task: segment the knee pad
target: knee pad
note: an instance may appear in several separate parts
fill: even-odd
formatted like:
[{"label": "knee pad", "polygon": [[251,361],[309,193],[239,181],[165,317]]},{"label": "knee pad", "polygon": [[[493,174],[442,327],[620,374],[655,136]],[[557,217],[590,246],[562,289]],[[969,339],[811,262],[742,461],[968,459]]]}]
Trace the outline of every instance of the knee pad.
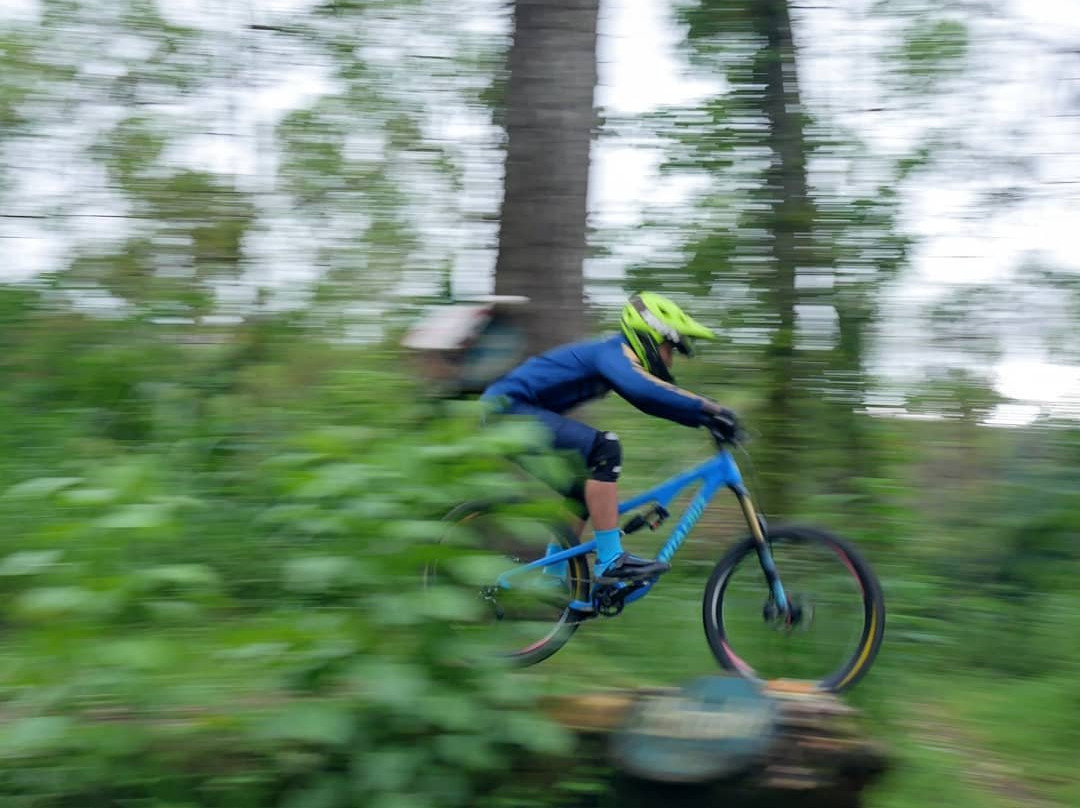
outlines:
[{"label": "knee pad", "polygon": [[586,459],[591,479],[603,482],[615,482],[618,478],[621,471],[622,450],[618,437],[615,432],[606,432],[598,434]]}]

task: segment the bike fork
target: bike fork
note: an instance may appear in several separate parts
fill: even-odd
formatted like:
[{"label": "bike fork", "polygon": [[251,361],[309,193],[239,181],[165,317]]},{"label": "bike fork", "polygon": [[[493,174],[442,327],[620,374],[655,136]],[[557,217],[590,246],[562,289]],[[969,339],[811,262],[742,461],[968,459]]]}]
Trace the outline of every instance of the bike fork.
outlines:
[{"label": "bike fork", "polygon": [[745,490],[735,490],[750,531],[755,541],[757,554],[772,598],[781,614],[787,614],[789,610],[789,603],[778,573],[767,538],[764,518],[757,513],[748,494]]}]

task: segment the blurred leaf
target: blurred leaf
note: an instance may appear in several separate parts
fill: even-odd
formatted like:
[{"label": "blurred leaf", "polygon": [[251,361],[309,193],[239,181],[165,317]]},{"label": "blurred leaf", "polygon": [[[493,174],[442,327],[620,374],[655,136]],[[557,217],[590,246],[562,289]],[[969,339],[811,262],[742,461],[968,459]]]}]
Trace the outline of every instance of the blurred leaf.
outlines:
[{"label": "blurred leaf", "polygon": [[346,804],[348,789],[342,778],[333,778],[324,776],[313,786],[300,791],[291,793],[281,804],[281,808],[338,808]]},{"label": "blurred leaf", "polygon": [[360,659],[349,668],[349,676],[356,687],[369,694],[374,704],[382,705],[391,710],[406,708],[410,709],[416,706],[433,685],[423,669],[417,665],[385,660],[375,660]]},{"label": "blurred leaf", "polygon": [[444,523],[434,520],[399,519],[388,525],[385,529],[385,540],[394,543],[414,542],[425,543],[432,543],[443,533],[446,527]]},{"label": "blurred leaf", "polygon": [[161,503],[142,503],[123,506],[100,518],[97,522],[98,527],[108,529],[151,529],[163,527],[170,523],[171,507]]},{"label": "blurred leaf", "polygon": [[34,619],[62,618],[67,617],[85,617],[100,613],[104,603],[101,595],[84,588],[75,586],[47,587],[31,589],[19,595],[15,602],[16,611],[23,616]]},{"label": "blurred leaf", "polygon": [[0,757],[7,758],[30,757],[59,751],[67,746],[74,723],[70,718],[59,716],[36,716],[5,722],[0,729]]},{"label": "blurred leaf", "polygon": [[181,588],[187,590],[217,590],[221,583],[220,576],[212,569],[204,565],[196,564],[177,564],[156,567],[140,570],[134,574],[136,579],[153,589],[168,586]]},{"label": "blurred leaf", "polygon": [[[371,808],[426,808],[424,797],[415,794],[390,792],[380,795],[372,801]],[[439,790],[445,794],[446,792],[445,786]],[[447,800],[454,799],[447,793]]]},{"label": "blurred leaf", "polygon": [[321,467],[313,472],[313,478],[297,490],[297,497],[315,499],[340,496],[363,488],[377,473],[370,466],[358,463],[338,463]]},{"label": "blurred leaf", "polygon": [[261,740],[290,741],[329,746],[344,746],[354,736],[355,730],[352,716],[337,705],[313,702],[305,704],[291,705],[260,720],[253,729],[254,737]]},{"label": "blurred leaf", "polygon": [[15,498],[47,497],[55,494],[65,489],[78,484],[82,482],[82,478],[74,477],[42,477],[24,481],[12,487],[4,495],[8,497]]},{"label": "blurred leaf", "polygon": [[501,758],[483,736],[462,734],[448,734],[438,736],[435,741],[435,750],[440,758],[456,766],[460,766],[468,770],[481,771],[495,768],[502,763]]},{"label": "blurred leaf", "polygon": [[78,506],[91,506],[112,504],[118,500],[118,492],[112,489],[104,488],[70,488],[60,493],[60,499],[66,504]]},{"label": "blurred leaf", "polygon": [[24,576],[36,574],[46,571],[56,566],[63,554],[61,550],[46,550],[42,551],[27,551],[17,552],[6,557],[0,562],[0,576]]},{"label": "blurred leaf", "polygon": [[358,586],[373,580],[371,573],[357,560],[342,556],[312,556],[289,560],[284,567],[284,584],[290,590],[307,593],[322,593],[341,588],[347,589]]},{"label": "blurred leaf", "polygon": [[966,26],[958,20],[944,19],[946,20],[919,21],[912,24],[905,33],[903,56],[908,70],[915,75],[933,76],[940,75],[954,68],[959,61],[966,55],[968,48],[968,36]]},{"label": "blurred leaf", "polygon": [[198,604],[185,601],[173,600],[164,601],[160,600],[149,600],[143,604],[151,617],[162,622],[181,624],[194,622],[204,617],[204,609]]},{"label": "blurred leaf", "polygon": [[225,659],[243,660],[248,659],[279,659],[289,651],[289,644],[278,642],[264,642],[262,643],[254,643],[237,647],[225,649],[217,652],[216,656]]},{"label": "blurred leaf", "polygon": [[400,794],[406,791],[409,785],[415,781],[416,774],[424,768],[426,763],[425,756],[415,749],[397,748],[373,749],[368,756],[367,765],[362,768],[363,785],[371,791],[387,793],[391,795]]},{"label": "blurred leaf", "polygon": [[568,754],[573,749],[573,736],[568,730],[548,719],[538,716],[533,716],[520,712],[510,712],[503,715],[507,739],[535,752],[547,754],[560,755]]},{"label": "blurred leaf", "polygon": [[166,670],[175,664],[178,658],[177,650],[165,640],[146,638],[137,639],[131,638],[100,643],[94,654],[105,663],[143,671]]},{"label": "blurred leaf", "polygon": [[460,732],[488,731],[485,719],[489,717],[481,706],[470,701],[461,699],[455,695],[451,696],[435,694],[430,694],[425,698],[421,698],[415,708],[432,724],[443,729]]},{"label": "blurred leaf", "polygon": [[422,606],[421,612],[436,620],[455,621],[472,621],[481,617],[485,612],[486,605],[478,598],[473,590],[465,591],[443,587],[426,588],[422,595],[416,595]]}]

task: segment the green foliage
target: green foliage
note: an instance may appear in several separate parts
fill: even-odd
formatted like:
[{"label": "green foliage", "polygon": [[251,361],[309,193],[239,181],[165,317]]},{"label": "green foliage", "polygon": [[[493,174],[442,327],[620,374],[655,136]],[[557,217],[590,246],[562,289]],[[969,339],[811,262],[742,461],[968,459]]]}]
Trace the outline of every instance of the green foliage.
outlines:
[{"label": "green foliage", "polygon": [[[436,407],[398,369],[393,350],[364,341],[393,322],[382,295],[437,268],[441,279],[462,241],[455,225],[464,168],[454,147],[430,139],[442,112],[480,101],[497,106],[505,92],[504,37],[470,32],[463,60],[429,4],[331,1],[263,30],[184,29],[165,20],[153,2],[41,2],[43,24],[0,35],[0,140],[64,159],[89,185],[31,210],[60,238],[102,216],[123,220],[66,253],[64,269],[25,288],[0,287],[0,517],[0,644],[0,801],[9,806],[287,807],[525,805],[596,801],[609,771],[567,767],[550,791],[507,778],[523,758],[564,753],[568,738],[533,712],[536,693],[608,684],[676,684],[715,667],[700,637],[700,584],[740,520],[720,509],[702,519],[661,592],[526,675],[456,665],[449,624],[475,616],[477,599],[453,586],[421,593],[418,572],[445,528],[439,518],[459,500],[524,490],[498,458],[536,435],[513,423],[478,432],[474,406]],[[930,166],[950,135],[884,159],[830,120],[791,114],[803,143],[791,166],[817,166],[813,198],[774,212],[768,189],[774,156],[762,103],[761,70],[782,55],[763,47],[766,24],[785,3],[712,0],[680,6],[691,56],[731,90],[689,109],[668,109],[622,126],[640,142],[665,141],[664,173],[705,180],[695,209],[649,210],[650,225],[677,248],[629,268],[628,285],[668,288],[727,337],[678,370],[680,382],[734,406],[759,433],[750,456],[790,492],[792,514],[854,538],[882,576],[890,609],[887,641],[875,670],[851,697],[898,750],[898,772],[871,805],[995,804],[956,771],[984,752],[1004,755],[1062,805],[1075,804],[1076,622],[1078,443],[1074,429],[1046,422],[1029,431],[983,429],[975,424],[999,401],[984,376],[942,366],[905,399],[910,410],[947,414],[943,422],[877,420],[864,415],[873,338],[882,328],[886,292],[906,263],[911,243],[901,230],[901,182]],[[1033,264],[1007,295],[968,287],[928,312],[929,344],[985,365],[1000,352],[1000,324],[1020,312],[1047,323],[1038,336],[1067,359],[1076,353],[1077,278]],[[235,120],[190,116],[228,82],[263,81],[272,64],[328,66],[326,94],[272,123],[256,178],[184,164],[190,137]],[[957,73],[975,47],[962,24],[916,3],[888,2],[882,12],[903,15],[894,55],[906,88],[923,94]],[[617,429],[626,448],[625,488],[645,487],[709,451],[700,434],[649,419],[610,399],[592,407],[587,419]],[[240,282],[285,266],[312,267],[321,277],[305,309],[285,315]],[[799,265],[785,287],[771,273],[770,238],[798,231]],[[369,61],[398,29],[399,22],[438,57]],[[836,321],[803,318],[773,340],[792,287],[799,303],[833,310]],[[786,421],[769,420],[769,389],[778,380],[798,389]],[[911,708],[927,701],[953,724],[982,727],[974,736],[947,735]],[[454,213],[420,240],[414,228],[432,198]],[[250,248],[263,235],[285,239],[290,250],[268,262]],[[808,440],[771,447],[773,432],[795,426]],[[769,375],[777,357],[794,357],[793,373]],[[349,330],[358,305],[371,331]],[[8,193],[14,167],[3,165],[0,190]],[[939,749],[968,749],[960,764]]]},{"label": "green foliage", "polygon": [[[136,433],[113,434],[100,419],[80,421],[30,468],[8,469],[0,508],[10,528],[0,558],[5,667],[0,688],[8,718],[0,732],[0,794],[6,805],[103,805],[134,801],[149,805],[371,805],[413,800],[422,805],[470,805],[492,784],[493,774],[523,756],[566,752],[567,736],[530,711],[533,690],[498,667],[460,667],[448,638],[448,622],[470,615],[476,600],[452,588],[423,591],[419,569],[445,530],[440,517],[461,500],[516,489],[501,458],[505,450],[533,445],[537,433],[512,423],[478,430],[479,408],[467,404],[432,419],[419,391],[401,377],[358,362],[359,352],[321,347],[322,366],[300,394],[289,380],[311,372],[312,344],[304,351],[234,368],[219,386],[206,383],[216,362],[230,355],[164,346],[173,368],[156,367],[153,350],[139,355],[111,346],[98,354],[103,376],[56,380],[106,414],[123,411],[137,398],[144,423]],[[97,331],[140,327],[71,321],[70,330],[34,350],[70,349]],[[16,383],[5,390],[10,405],[28,419],[41,391]],[[114,394],[106,380],[122,368],[133,380]],[[58,407],[46,420],[67,419]]]},{"label": "green foliage", "polygon": [[[722,44],[743,33],[754,30],[755,11],[746,0],[699,0],[699,2],[677,4],[678,16],[688,27],[688,38],[693,42],[713,40],[714,44]],[[767,0],[759,5],[763,8],[774,5],[774,0]]]},{"label": "green foliage", "polygon": [[34,87],[32,76],[42,67],[35,63],[32,45],[21,36],[15,34],[5,33],[0,39],[0,75],[4,76],[4,81],[0,85],[0,128],[11,131],[27,123],[26,113],[20,108],[24,101],[32,94]]},{"label": "green foliage", "polygon": [[966,55],[969,47],[967,28],[962,22],[952,19],[940,19],[932,20],[920,19],[913,22],[905,32],[901,55],[906,69],[913,77],[933,80],[955,71]]}]

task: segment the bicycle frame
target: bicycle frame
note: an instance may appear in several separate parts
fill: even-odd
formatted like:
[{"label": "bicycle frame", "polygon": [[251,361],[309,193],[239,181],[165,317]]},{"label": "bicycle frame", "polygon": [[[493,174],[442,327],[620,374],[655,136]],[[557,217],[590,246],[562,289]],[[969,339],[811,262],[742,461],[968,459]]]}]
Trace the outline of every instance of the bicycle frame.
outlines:
[{"label": "bicycle frame", "polygon": [[[768,544],[763,525],[755,510],[734,459],[726,448],[720,448],[716,455],[692,469],[677,475],[619,504],[618,511],[620,515],[645,505],[656,504],[666,508],[686,488],[696,483],[700,484],[700,489],[681,516],[656,557],[667,563],[673,558],[709,503],[721,487],[729,488],[738,500],[750,531],[756,542],[758,556],[769,589],[781,614],[787,614],[788,602]],[[568,549],[555,552],[503,574],[498,581],[500,586],[509,586],[508,579],[518,573],[559,563],[580,555],[595,552],[596,542],[592,540]],[[627,595],[624,602],[630,603],[646,595],[656,581],[651,580]],[[593,604],[575,600],[570,603],[570,608],[582,613],[594,612]]]}]

